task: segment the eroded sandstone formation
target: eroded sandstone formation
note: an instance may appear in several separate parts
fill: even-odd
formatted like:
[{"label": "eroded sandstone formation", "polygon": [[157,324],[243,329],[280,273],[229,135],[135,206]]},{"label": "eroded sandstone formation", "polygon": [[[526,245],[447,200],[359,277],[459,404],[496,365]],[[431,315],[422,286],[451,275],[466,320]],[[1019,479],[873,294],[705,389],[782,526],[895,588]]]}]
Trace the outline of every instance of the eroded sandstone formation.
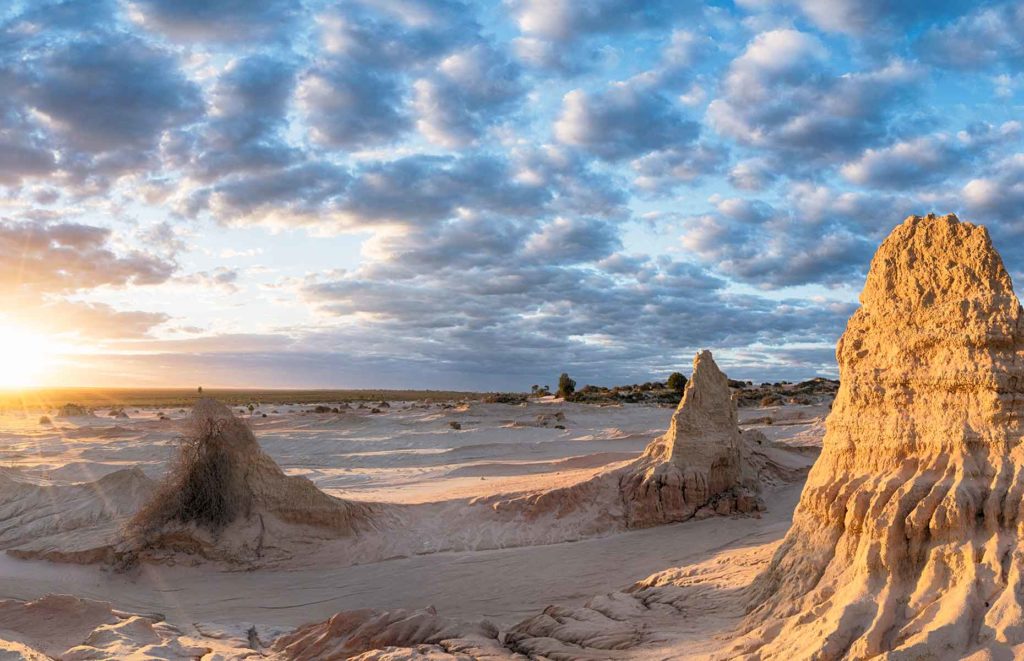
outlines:
[{"label": "eroded sandstone formation", "polygon": [[728,656],[749,653],[752,658],[961,658],[978,652],[980,658],[1009,658],[1024,655],[1024,548],[1017,542],[1024,530],[1024,450],[1021,442],[1024,403],[1024,314],[1003,264],[984,227],[960,222],[955,216],[910,217],[885,240],[873,260],[861,298],[862,307],[852,316],[836,350],[842,383],[828,421],[822,455],[811,470],[790,530],[768,569],[753,585],[747,636]]},{"label": "eroded sandstone formation", "polygon": [[759,488],[738,425],[727,377],[717,366],[709,350],[696,354],[692,374],[666,434],[650,444],[639,461],[622,474],[620,484],[627,522],[630,527],[643,527],[689,519],[702,507],[710,506],[723,515],[737,511],[750,512],[757,508],[755,493]]},{"label": "eroded sandstone formation", "polygon": [[710,516],[754,512],[764,507],[758,495],[762,485],[790,481],[802,475],[808,465],[802,461],[787,463],[784,451],[771,447],[759,432],[741,432],[737,424],[736,409],[726,377],[717,366],[709,350],[696,354],[692,374],[666,434],[651,442],[641,457],[627,465],[603,472],[585,481],[570,486],[511,497],[501,495],[477,501],[491,507],[500,515],[533,523],[545,517],[560,521],[575,519],[582,537],[619,528],[640,528]]}]

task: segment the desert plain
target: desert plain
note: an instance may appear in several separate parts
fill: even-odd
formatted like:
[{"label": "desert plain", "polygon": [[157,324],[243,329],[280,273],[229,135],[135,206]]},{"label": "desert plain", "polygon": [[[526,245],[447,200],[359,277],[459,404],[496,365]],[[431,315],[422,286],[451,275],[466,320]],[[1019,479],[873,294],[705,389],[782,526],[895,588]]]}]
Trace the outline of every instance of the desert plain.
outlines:
[{"label": "desert plain", "polygon": [[1022,309],[986,229],[951,216],[910,216],[878,247],[860,300],[836,349],[841,379],[756,385],[727,378],[708,349],[697,353],[677,405],[646,398],[524,396],[226,404],[198,391],[189,407],[10,407],[0,418],[0,549],[0,639],[9,658],[550,659],[787,658],[1012,659],[1024,649],[1019,533],[1024,494],[1021,478]]}]

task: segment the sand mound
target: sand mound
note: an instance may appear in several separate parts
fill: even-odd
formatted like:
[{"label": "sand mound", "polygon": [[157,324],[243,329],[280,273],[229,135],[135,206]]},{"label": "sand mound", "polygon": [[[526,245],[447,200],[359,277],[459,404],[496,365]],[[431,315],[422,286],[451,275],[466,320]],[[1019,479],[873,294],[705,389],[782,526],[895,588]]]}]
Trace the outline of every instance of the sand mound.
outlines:
[{"label": "sand mound", "polygon": [[181,631],[156,617],[131,614],[114,610],[109,603],[63,595],[48,595],[34,601],[0,600],[0,658],[35,660],[57,658],[68,661],[90,659],[160,659],[243,658],[256,653],[243,647],[243,640],[201,640],[183,635]]},{"label": "sand mound", "polygon": [[260,447],[249,427],[226,407],[205,397],[195,404],[178,456],[152,498],[138,511],[127,528],[127,548],[130,556],[141,553],[151,556],[161,550],[182,551],[220,559],[245,560],[290,556],[290,545],[307,543],[310,538],[331,538],[347,536],[373,528],[375,516],[383,514],[383,506],[348,501],[325,494],[306,478],[286,475]]},{"label": "sand mound", "polygon": [[139,468],[118,470],[98,480],[70,485],[55,485],[30,481],[20,471],[9,469],[0,470],[0,548],[17,557],[43,558],[54,561],[93,562],[108,560],[113,557],[113,550],[120,538],[120,529],[136,509],[139,503],[149,497],[156,485]]},{"label": "sand mound", "polygon": [[357,659],[475,659],[512,658],[498,641],[498,628],[488,622],[471,624],[438,616],[433,608],[418,610],[392,610],[386,611],[366,609],[338,613],[326,621],[304,626],[275,640],[271,650],[281,658],[298,661]]},{"label": "sand mound", "polygon": [[873,260],[861,301],[837,347],[841,386],[828,422],[821,456],[810,473],[791,528],[768,569],[754,585],[748,637],[730,655],[747,652],[756,658],[961,658],[977,651],[979,658],[1009,658],[1024,655],[1024,549],[1017,541],[1024,528],[1024,448],[1021,444],[1024,407],[1024,315],[1006,271],[985,230],[953,217],[910,217],[885,240]]}]

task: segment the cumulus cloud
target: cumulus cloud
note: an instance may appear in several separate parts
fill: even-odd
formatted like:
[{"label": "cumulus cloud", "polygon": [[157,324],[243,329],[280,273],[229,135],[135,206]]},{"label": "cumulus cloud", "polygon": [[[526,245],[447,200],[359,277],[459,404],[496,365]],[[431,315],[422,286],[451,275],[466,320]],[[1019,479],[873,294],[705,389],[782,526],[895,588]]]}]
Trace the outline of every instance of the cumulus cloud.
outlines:
[{"label": "cumulus cloud", "polygon": [[956,69],[980,69],[1003,63],[1018,69],[1024,62],[1024,7],[1015,1],[992,5],[981,5],[971,12],[947,24],[932,27],[918,40],[917,49],[923,59],[941,66]]},{"label": "cumulus cloud", "polygon": [[866,150],[861,157],[842,166],[841,173],[848,181],[878,188],[903,189],[941,182],[952,174],[965,169],[979,158],[985,156],[989,148],[999,146],[1018,137],[1022,128],[1018,122],[1008,122],[999,127],[983,124],[975,125],[955,135],[941,133],[899,142],[883,148]]},{"label": "cumulus cloud", "polygon": [[536,214],[550,199],[550,192],[536,185],[515,181],[506,159],[471,154],[463,157],[417,155],[392,161],[368,163],[353,172],[329,163],[308,163],[286,170],[229,180],[197,192],[188,200],[187,208],[193,214],[206,210],[224,222],[241,224],[248,223],[315,225],[336,229],[354,229],[386,225],[413,225],[434,223],[453,217],[463,208],[484,212]]},{"label": "cumulus cloud", "polygon": [[728,175],[729,182],[735,187],[742,190],[757,191],[762,190],[772,184],[778,177],[779,165],[766,158],[756,157],[742,160],[734,164]]},{"label": "cumulus cloud", "polygon": [[971,212],[1002,220],[1011,221],[1020,228],[1020,210],[1024,204],[1024,154],[1017,153],[995,164],[988,175],[970,179],[963,187],[961,192],[965,204]]},{"label": "cumulus cloud", "polygon": [[658,89],[650,86],[643,79],[612,83],[602,92],[589,93],[581,89],[574,90],[564,95],[561,114],[554,126],[555,137],[562,143],[583,148],[605,159],[614,160],[638,156],[651,151],[686,147],[696,139],[699,133],[699,125],[687,117],[683,110]]},{"label": "cumulus cloud", "polygon": [[824,30],[862,36],[882,36],[873,33],[882,33],[889,37],[894,30],[907,28],[917,23],[956,13],[975,5],[971,0],[939,0],[925,4],[918,2],[891,2],[887,0],[785,0],[779,3],[768,0],[737,0],[740,6],[754,10],[777,9],[779,5],[796,7],[818,26]]},{"label": "cumulus cloud", "polygon": [[46,124],[71,144],[84,151],[102,153],[120,149],[153,150],[164,130],[197,116],[202,110],[197,88],[183,76],[172,57],[132,37],[125,38],[89,39],[56,44],[31,65],[23,92],[26,102],[45,118]]},{"label": "cumulus cloud", "polygon": [[636,174],[634,182],[638,188],[650,192],[666,193],[681,185],[695,182],[701,178],[718,173],[727,161],[728,153],[723,147],[708,143],[697,143],[685,149],[670,149],[651,152],[631,162],[631,166]]},{"label": "cumulus cloud", "polygon": [[143,27],[162,33],[176,40],[193,41],[238,42],[284,38],[287,28],[291,26],[299,13],[296,4],[287,0],[262,0],[258,3],[247,0],[128,0],[129,16]]},{"label": "cumulus cloud", "polygon": [[5,288],[64,293],[93,288],[103,285],[151,285],[166,281],[176,268],[176,264],[139,251],[117,252],[111,245],[111,229],[76,223],[49,223],[0,221],[0,260],[12,266],[3,270],[0,281]]},{"label": "cumulus cloud", "polygon": [[[716,273],[764,289],[810,284],[840,285],[854,283],[864,274],[881,235],[913,209],[912,201],[896,198],[876,197],[858,193],[838,192],[808,183],[791,185],[783,205],[773,206],[762,201],[739,198],[716,198],[713,211],[682,219],[682,245]],[[879,209],[886,210],[879,217]]]},{"label": "cumulus cloud", "polygon": [[[496,110],[513,95],[516,72],[489,44],[478,39],[479,26],[463,2],[406,2],[377,4],[350,1],[317,17],[321,54],[301,82],[298,98],[311,129],[313,139],[327,147],[350,149],[382,144],[394,140],[413,125],[413,96],[422,127],[427,135],[442,142],[462,142],[467,134],[485,125],[488,109]],[[419,79],[414,90],[410,86],[410,78]]]},{"label": "cumulus cloud", "polygon": [[597,219],[575,218],[557,218],[542,227],[527,240],[522,255],[526,259],[548,264],[582,262],[599,260],[607,256],[621,245],[617,229],[607,221]]},{"label": "cumulus cloud", "polygon": [[209,120],[198,127],[173,133],[163,143],[164,156],[178,167],[187,168],[191,175],[203,181],[211,181],[235,172],[284,167],[295,161],[300,155],[298,149],[288,144],[282,134],[285,128],[288,105],[295,86],[295,70],[291,63],[268,55],[255,55],[230,61],[212,89]]},{"label": "cumulus cloud", "polygon": [[900,102],[909,98],[922,76],[921,70],[911,63],[895,59],[880,68],[862,72],[836,73],[829,64],[828,51],[817,37],[792,29],[767,31],[754,38],[743,53],[732,62],[723,82],[721,95],[709,104],[708,119],[718,132],[748,146],[801,154],[801,159],[818,161],[831,159],[861,150],[882,139],[890,132],[894,109]]},{"label": "cumulus cloud", "polygon": [[518,67],[503,54],[486,44],[477,44],[469,48],[447,56],[438,65],[433,75],[419,80],[414,84],[415,94],[414,106],[418,115],[417,125],[421,133],[434,143],[453,148],[465,146],[475,141],[487,127],[499,121],[503,115],[524,92]]},{"label": "cumulus cloud", "polygon": [[[559,71],[566,74],[575,74],[595,66],[602,59],[598,48],[588,42],[592,37],[660,28],[672,25],[681,18],[694,16],[701,12],[699,5],[668,0],[639,3],[628,0],[599,0],[592,2],[574,2],[570,0],[506,0],[506,5],[521,34],[514,42],[515,51],[523,61],[530,65]],[[680,52],[685,47],[680,43]]]}]

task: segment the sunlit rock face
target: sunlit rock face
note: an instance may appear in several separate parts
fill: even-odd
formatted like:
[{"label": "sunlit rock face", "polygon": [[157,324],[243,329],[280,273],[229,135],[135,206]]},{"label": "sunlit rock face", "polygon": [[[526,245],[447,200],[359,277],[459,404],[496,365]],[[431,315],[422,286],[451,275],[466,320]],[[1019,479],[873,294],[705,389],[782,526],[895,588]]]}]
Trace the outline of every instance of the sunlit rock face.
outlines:
[{"label": "sunlit rock face", "polygon": [[710,351],[702,351],[695,356],[692,375],[666,435],[651,444],[633,470],[622,477],[621,486],[628,524],[633,528],[685,520],[694,516],[698,509],[713,504],[723,514],[741,509],[748,512],[756,508],[756,501],[751,494],[740,493],[742,488],[756,489],[756,480],[744,475],[743,443],[727,377],[717,366]]},{"label": "sunlit rock face", "polygon": [[1024,529],[1024,448],[1021,443],[1024,402],[1024,331],[1021,306],[1013,291],[1011,280],[984,227],[961,222],[954,216],[909,217],[888,236],[874,257],[861,298],[862,307],[852,316],[836,350],[842,383],[828,421],[822,454],[809,475],[790,530],[766,572],[754,584],[747,636],[732,654],[750,653],[758,658],[861,658],[955,658],[1003,646],[1008,658],[1024,653],[1024,558],[1018,540]]}]

